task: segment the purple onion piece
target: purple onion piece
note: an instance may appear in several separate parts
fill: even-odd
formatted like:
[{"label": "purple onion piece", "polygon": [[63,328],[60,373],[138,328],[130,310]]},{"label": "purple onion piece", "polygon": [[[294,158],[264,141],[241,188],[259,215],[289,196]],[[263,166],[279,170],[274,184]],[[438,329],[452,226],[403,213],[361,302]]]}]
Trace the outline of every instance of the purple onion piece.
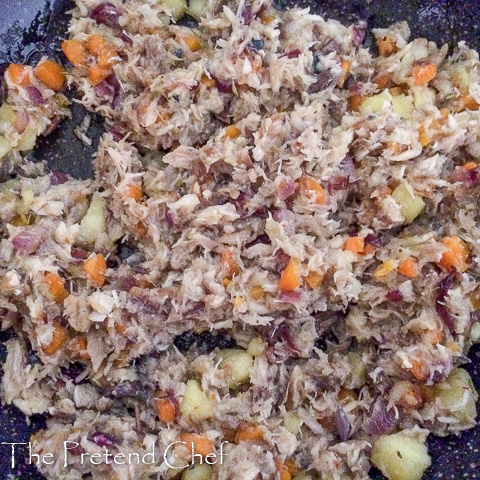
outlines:
[{"label": "purple onion piece", "polygon": [[301,53],[302,53],[301,49],[296,48],[296,49],[291,50],[285,53],[285,56],[290,59],[294,58],[298,58]]},{"label": "purple onion piece", "polygon": [[461,182],[466,188],[471,188],[478,185],[480,182],[480,167],[473,168],[475,169],[466,170],[462,168],[458,168],[451,173],[450,180],[453,183]]},{"label": "purple onion piece", "polygon": [[128,292],[129,291],[134,287],[138,286],[140,285],[138,281],[133,275],[127,274],[127,275],[119,277],[118,282],[118,288],[122,291]]},{"label": "purple onion piece", "polygon": [[115,75],[113,74],[94,87],[94,91],[97,97],[103,99],[107,99],[114,103],[117,98],[119,94],[120,89],[120,85]]},{"label": "purple onion piece", "polygon": [[399,302],[403,300],[405,298],[404,297],[401,291],[397,289],[395,289],[388,292],[387,291],[386,297],[389,301],[394,302]]},{"label": "purple onion piece", "polygon": [[382,242],[381,238],[377,236],[372,234],[368,234],[365,238],[364,240],[365,244],[370,245],[372,245],[376,247],[380,247],[382,246]]},{"label": "purple onion piece", "polygon": [[277,298],[279,300],[283,302],[290,303],[296,303],[300,301],[301,299],[301,292],[299,291],[292,291],[290,292],[280,292]]},{"label": "purple onion piece", "polygon": [[351,432],[351,425],[347,417],[347,416],[342,408],[337,408],[339,409],[335,412],[334,419],[334,423],[340,438],[342,441],[346,441],[350,438]]},{"label": "purple onion piece", "polygon": [[284,209],[273,212],[272,216],[276,223],[280,223],[283,227],[287,235],[293,235],[295,232],[295,219],[294,214],[291,210]]},{"label": "purple onion piece", "polygon": [[350,184],[357,180],[357,177],[355,167],[352,156],[351,154],[347,154],[347,156],[341,161],[340,166],[346,175]]},{"label": "purple onion piece", "polygon": [[167,208],[165,212],[165,219],[167,222],[171,227],[178,227],[178,222],[177,222],[173,213],[170,209]]},{"label": "purple onion piece", "polygon": [[72,247],[71,254],[71,255],[74,259],[81,260],[85,260],[87,257],[88,256],[86,251],[81,248],[77,247]]},{"label": "purple onion piece", "polygon": [[255,245],[260,244],[271,244],[270,238],[265,234],[264,234],[257,236],[255,239],[245,245],[247,249]]},{"label": "purple onion piece", "polygon": [[90,17],[94,20],[99,24],[103,24],[113,28],[119,27],[119,19],[122,14],[112,3],[106,2],[99,5],[90,12]]},{"label": "purple onion piece", "polygon": [[21,253],[26,255],[34,253],[38,248],[41,242],[41,238],[39,235],[29,231],[25,231],[15,236],[12,241],[14,248]]},{"label": "purple onion piece", "polygon": [[277,191],[277,197],[281,200],[283,201],[295,194],[296,189],[296,185],[294,181],[290,178],[283,180],[280,184]]},{"label": "purple onion piece", "polygon": [[362,425],[363,430],[368,434],[373,435],[382,435],[391,433],[394,429],[398,421],[396,417],[396,412],[394,408],[387,409],[387,402],[383,397],[379,396],[372,403],[369,415],[364,421]]},{"label": "purple onion piece", "polygon": [[89,438],[90,441],[101,447],[111,447],[115,446],[118,442],[112,437],[106,434],[107,433],[100,432],[93,432]]},{"label": "purple onion piece", "polygon": [[290,260],[290,256],[286,254],[283,250],[284,249],[280,249],[276,251],[275,256],[275,271],[278,273],[282,273],[288,264]]},{"label": "purple onion piece", "polygon": [[121,32],[116,36],[120,39],[126,44],[130,45],[131,47],[133,44],[133,40],[123,32]]},{"label": "purple onion piece", "polygon": [[364,41],[366,37],[367,22],[362,21],[352,26],[352,41],[354,45],[354,46],[359,47]]},{"label": "purple onion piece", "polygon": [[[284,322],[278,326],[277,331],[277,332],[284,343],[292,350],[296,352],[300,350],[296,344],[292,335],[291,330],[288,324]],[[287,292],[290,293],[301,293],[299,292]]]},{"label": "purple onion piece", "polygon": [[251,5],[248,4],[244,6],[244,7],[241,15],[246,25],[250,25],[253,20],[255,17],[255,15],[251,6]]},{"label": "purple onion piece", "polygon": [[[85,449],[79,445],[78,445],[74,447],[67,447],[68,449],[68,454],[70,455],[79,456],[85,453],[86,453]],[[78,441],[75,443],[79,443],[79,439]],[[71,444],[66,444],[69,445]]]},{"label": "purple onion piece", "polygon": [[73,381],[74,385],[82,382],[76,382],[76,380],[83,372],[84,374],[85,367],[82,365],[78,363],[73,363],[68,365],[68,367],[62,368],[61,373],[66,377]]},{"label": "purple onion piece", "polygon": [[437,295],[436,300],[436,312],[440,317],[447,328],[451,331],[453,331],[455,327],[455,320],[445,305],[445,301],[449,291],[453,286],[456,275],[457,274],[453,273],[448,275],[439,283]]},{"label": "purple onion piece", "polygon": [[108,131],[112,136],[114,141],[117,142],[121,142],[119,141],[123,140],[124,136],[123,134],[114,128],[112,128],[108,129]]},{"label": "purple onion piece", "polygon": [[66,183],[69,179],[68,175],[63,172],[59,171],[54,171],[51,176],[50,179],[50,184],[54,186]]},{"label": "purple onion piece", "polygon": [[213,75],[211,75],[212,77],[215,81],[215,85],[219,92],[227,94],[231,94],[232,92],[232,82],[231,80],[227,80],[221,79]]},{"label": "purple onion piece", "polygon": [[41,105],[45,103],[45,100],[42,94],[39,89],[34,86],[26,86],[26,90],[28,94],[30,100],[34,106],[36,106]]},{"label": "purple onion piece", "polygon": [[327,186],[327,192],[331,195],[332,195],[337,191],[343,191],[348,189],[349,181],[348,182],[348,177],[342,176],[340,177],[335,177],[328,181]]}]

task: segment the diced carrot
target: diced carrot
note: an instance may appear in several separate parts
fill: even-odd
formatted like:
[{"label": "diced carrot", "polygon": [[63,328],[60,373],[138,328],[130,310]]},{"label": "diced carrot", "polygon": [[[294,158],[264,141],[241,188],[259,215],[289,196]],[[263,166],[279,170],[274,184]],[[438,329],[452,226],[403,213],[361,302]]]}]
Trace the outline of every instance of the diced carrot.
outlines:
[{"label": "diced carrot", "polygon": [[102,68],[106,68],[104,69],[110,68],[114,65],[119,62],[120,58],[119,58],[117,50],[113,46],[109,45],[105,45],[101,50],[98,56],[98,65]]},{"label": "diced carrot", "polygon": [[193,433],[185,433],[181,435],[181,441],[186,443],[186,446],[189,451],[192,451],[192,443],[193,445],[193,449],[195,454],[199,454],[204,457],[215,452],[214,446],[211,440],[210,440],[205,436]]},{"label": "diced carrot", "polygon": [[392,73],[390,72],[380,72],[380,73],[376,75],[373,81],[377,86],[380,90],[383,90],[390,86],[392,81]]},{"label": "diced carrot", "polygon": [[235,434],[235,438],[234,440],[236,444],[238,444],[243,441],[248,442],[257,442],[263,440],[263,432],[261,428],[257,425],[243,425],[238,428]]},{"label": "diced carrot", "polygon": [[409,257],[399,263],[398,270],[399,273],[408,277],[413,278],[419,275],[419,268],[417,259],[413,257]]},{"label": "diced carrot", "polygon": [[182,41],[186,44],[190,51],[194,52],[199,50],[202,46],[201,40],[200,40],[198,36],[190,32],[182,36]]},{"label": "diced carrot", "polygon": [[285,292],[293,291],[300,286],[300,282],[298,272],[298,260],[291,258],[286,268],[282,272],[278,287],[280,291]]},{"label": "diced carrot", "polygon": [[357,95],[353,95],[348,98],[349,103],[349,106],[352,111],[358,112],[361,105],[365,100],[366,98],[365,96]]},{"label": "diced carrot", "polygon": [[469,253],[467,246],[463,240],[456,236],[449,237],[445,237],[439,241],[447,248],[447,251],[443,253],[442,257],[438,265],[444,270],[448,272],[456,271],[463,273],[468,267],[467,261]]},{"label": "diced carrot", "polygon": [[447,119],[450,113],[450,110],[446,107],[442,108],[439,111],[443,119]]},{"label": "diced carrot", "polygon": [[476,111],[479,109],[479,105],[474,98],[469,95],[470,94],[462,93],[458,99],[457,100],[457,112],[461,112],[467,109],[472,111]]},{"label": "diced carrot", "polygon": [[316,289],[320,287],[323,282],[325,275],[324,274],[320,274],[314,271],[311,271],[307,276],[303,277],[304,280],[308,287],[312,289]]},{"label": "diced carrot", "polygon": [[350,70],[351,64],[351,62],[345,59],[342,59],[341,67],[344,73],[343,74],[339,79],[337,84],[341,89],[344,85],[345,81],[348,76]]},{"label": "diced carrot", "polygon": [[420,65],[414,65],[412,69],[412,74],[414,78],[414,85],[427,85],[436,75],[436,65],[432,64],[422,64]]},{"label": "diced carrot", "polygon": [[158,400],[156,406],[157,414],[159,418],[162,422],[169,423],[174,423],[176,416],[176,407],[173,401],[167,398]]},{"label": "diced carrot", "polygon": [[359,396],[358,392],[356,390],[344,388],[342,387],[339,392],[337,397],[339,401],[346,400],[357,400]]},{"label": "diced carrot", "polygon": [[84,263],[83,267],[89,278],[99,286],[103,285],[105,281],[105,275],[107,268],[104,256],[102,254],[98,254],[91,257],[87,259]]},{"label": "diced carrot", "polygon": [[114,327],[116,332],[121,335],[125,335],[127,328],[127,327],[125,324],[117,322],[115,322]]},{"label": "diced carrot", "polygon": [[409,370],[410,372],[417,380],[424,381],[428,378],[429,374],[429,366],[420,358],[415,357],[415,358],[409,360],[412,366]]},{"label": "diced carrot", "polygon": [[385,276],[389,274],[395,270],[395,262],[392,260],[388,260],[379,265],[373,273],[373,277],[376,278],[380,278]]},{"label": "diced carrot", "polygon": [[275,19],[275,15],[273,14],[265,14],[267,15],[263,15],[261,19],[261,23],[265,25],[269,25]]},{"label": "diced carrot", "polygon": [[216,84],[215,80],[212,78],[211,78],[204,74],[202,74],[200,81],[200,82],[208,87],[214,87]]},{"label": "diced carrot", "polygon": [[127,190],[127,197],[130,198],[134,199],[136,202],[140,202],[142,198],[143,194],[141,186],[140,186],[136,184],[129,184]]},{"label": "diced carrot", "polygon": [[424,148],[428,146],[431,142],[432,141],[432,137],[427,133],[425,126],[421,125],[418,130],[419,140],[420,143]]},{"label": "diced carrot", "polygon": [[275,461],[276,467],[279,473],[279,476],[280,480],[291,480],[292,476],[288,468],[285,464],[283,464],[285,463],[278,458]]},{"label": "diced carrot", "polygon": [[6,71],[8,74],[12,83],[21,86],[27,86],[30,82],[27,70],[23,65],[13,64],[13,63],[8,66]]},{"label": "diced carrot", "polygon": [[382,39],[377,40],[377,47],[379,52],[381,56],[387,57],[398,51],[398,48],[396,44],[392,38],[388,37],[385,37]]},{"label": "diced carrot", "polygon": [[472,162],[468,162],[461,167],[465,170],[472,170],[476,168],[477,168],[478,165],[475,162],[471,161]]},{"label": "diced carrot", "polygon": [[110,69],[101,67],[97,65],[96,65],[89,67],[88,77],[90,82],[94,87],[110,76],[111,72],[111,70]]},{"label": "diced carrot", "polygon": [[369,255],[375,252],[375,248],[374,245],[370,244],[368,244],[364,247],[363,254],[365,255]]},{"label": "diced carrot", "polygon": [[48,286],[50,291],[55,299],[56,303],[61,303],[68,297],[68,293],[65,288],[65,282],[58,274],[53,272],[50,272],[45,275],[45,281]]},{"label": "diced carrot", "polygon": [[296,463],[293,459],[290,458],[285,460],[284,465],[288,470],[292,476],[296,476],[299,472],[299,469]]},{"label": "diced carrot", "polygon": [[222,255],[221,259],[221,263],[224,267],[226,271],[226,278],[231,279],[234,275],[238,275],[242,272],[240,268],[234,259],[232,250],[225,250]]},{"label": "diced carrot", "polygon": [[93,55],[98,56],[100,53],[105,44],[105,40],[103,36],[97,34],[94,34],[90,35],[87,41],[87,47],[89,52]]},{"label": "diced carrot", "polygon": [[364,243],[364,239],[357,236],[353,237],[348,237],[345,241],[343,247],[344,250],[350,251],[354,253],[362,253],[364,250],[365,245]]},{"label": "diced carrot", "polygon": [[442,330],[438,329],[435,329],[431,330],[426,330],[422,333],[422,337],[426,342],[427,343],[431,345],[436,345],[440,343],[444,340],[445,336],[444,332]]},{"label": "diced carrot", "polygon": [[136,233],[139,237],[146,237],[148,234],[148,227],[142,222],[140,222],[135,225],[134,229]]},{"label": "diced carrot", "polygon": [[305,194],[310,194],[310,192],[313,192],[315,196],[315,200],[317,204],[323,204],[325,200],[325,195],[323,187],[313,178],[307,175],[303,175],[299,181],[301,190],[302,189]]},{"label": "diced carrot", "polygon": [[48,346],[42,347],[44,353],[49,356],[54,355],[64,344],[67,339],[67,330],[56,321],[54,320],[52,324],[54,329],[52,339]]},{"label": "diced carrot", "polygon": [[46,86],[51,89],[55,91],[61,90],[65,83],[66,79],[64,72],[62,68],[59,64],[52,60],[45,60],[36,66],[34,70],[34,74],[36,78]]},{"label": "diced carrot", "polygon": [[88,360],[90,359],[90,356],[87,350],[87,340],[85,336],[86,335],[79,335],[74,339],[73,346],[72,345],[73,356],[75,359]]},{"label": "diced carrot", "polygon": [[224,136],[223,137],[224,139],[228,138],[233,139],[237,138],[241,133],[241,130],[235,125],[230,125],[226,127]]},{"label": "diced carrot", "polygon": [[70,40],[65,40],[62,44],[62,49],[65,55],[72,65],[76,67],[81,67],[86,65],[87,61],[87,53],[84,44],[76,40],[72,39]]}]

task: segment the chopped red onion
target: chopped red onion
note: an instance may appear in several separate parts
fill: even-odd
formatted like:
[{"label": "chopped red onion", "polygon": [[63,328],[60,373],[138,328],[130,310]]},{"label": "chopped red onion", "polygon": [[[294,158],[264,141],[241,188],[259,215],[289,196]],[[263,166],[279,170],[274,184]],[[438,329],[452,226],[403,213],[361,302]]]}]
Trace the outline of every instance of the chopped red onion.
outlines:
[{"label": "chopped red onion", "polygon": [[346,441],[350,438],[351,432],[351,425],[347,417],[347,416],[342,408],[338,408],[334,416],[334,423],[340,438],[342,441]]},{"label": "chopped red onion", "polygon": [[293,235],[295,232],[295,217],[293,212],[289,210],[285,209],[274,211],[272,216],[276,223],[280,223],[283,227],[287,235]]},{"label": "chopped red onion", "polygon": [[347,190],[349,182],[347,177],[343,176],[339,177],[337,176],[328,181],[327,186],[327,190],[330,195],[334,194],[337,191],[342,191]]},{"label": "chopped red onion", "polygon": [[54,186],[66,183],[69,179],[68,175],[63,172],[59,171],[54,171],[51,175],[50,180],[50,184]]},{"label": "chopped red onion", "polygon": [[367,23],[364,21],[360,21],[359,23],[352,26],[353,35],[352,37],[352,41],[354,45],[354,46],[359,47],[364,41],[366,37],[366,35]]},{"label": "chopped red onion", "polygon": [[14,248],[21,253],[26,255],[34,253],[38,248],[41,242],[41,236],[30,231],[25,231],[15,236],[12,241]]},{"label": "chopped red onion", "polygon": [[277,197],[281,200],[283,201],[295,194],[296,189],[296,185],[294,181],[290,178],[289,178],[282,180],[279,185],[277,192]]},{"label": "chopped red onion", "polygon": [[123,32],[121,32],[116,36],[119,38],[125,43],[129,45],[133,45],[133,40]]},{"label": "chopped red onion", "polygon": [[451,314],[446,307],[445,302],[449,290],[453,287],[456,275],[457,274],[453,273],[448,275],[439,283],[437,295],[436,300],[436,309],[437,313],[440,317],[447,328],[451,331],[453,331],[455,327],[455,320]]},{"label": "chopped red onion", "polygon": [[26,90],[28,94],[30,100],[34,106],[36,106],[41,105],[45,103],[45,100],[42,94],[39,89],[34,86],[31,85],[26,87]]},{"label": "chopped red onion", "polygon": [[86,251],[81,248],[77,247],[72,247],[71,252],[71,256],[76,259],[79,260],[85,260],[88,256]]},{"label": "chopped red onion", "polygon": [[127,275],[119,277],[118,282],[118,286],[119,290],[128,292],[132,289],[131,288],[141,285],[138,281],[133,275],[127,274]]},{"label": "chopped red onion", "polygon": [[227,94],[231,94],[232,92],[232,82],[231,80],[227,80],[221,79],[213,75],[211,75],[212,77],[215,81],[215,85],[219,92]]},{"label": "chopped red onion", "polygon": [[276,251],[275,256],[275,271],[278,273],[282,273],[288,264],[290,260],[290,256],[285,253],[282,249],[280,249]]},{"label": "chopped red onion", "polygon": [[299,291],[293,291],[289,292],[280,292],[277,298],[283,302],[290,303],[296,303],[300,301],[301,299],[301,292]]},{"label": "chopped red onion", "polygon": [[480,166],[472,169],[468,170],[462,168],[458,168],[453,171],[450,177],[450,181],[453,183],[461,182],[465,186],[469,188],[476,186],[480,183]]},{"label": "chopped red onion", "polygon": [[105,433],[96,431],[92,434],[91,435],[89,439],[91,441],[101,447],[110,447],[114,446],[118,443],[114,438],[110,436]]},{"label": "chopped red onion", "polygon": [[297,48],[292,50],[291,50],[285,53],[285,57],[286,56],[290,59],[300,57],[298,56],[302,53],[301,49]]},{"label": "chopped red onion", "polygon": [[246,4],[243,9],[241,15],[244,20],[246,25],[250,25],[250,24],[253,20],[255,17],[255,15],[251,6],[252,5]]},{"label": "chopped red onion", "polygon": [[351,154],[347,154],[347,156],[340,162],[340,166],[346,175],[350,184],[357,180],[357,177],[355,167],[352,156]]},{"label": "chopped red onion", "polygon": [[255,245],[260,244],[271,244],[270,238],[265,234],[264,234],[257,236],[255,239],[245,245],[247,249]]},{"label": "chopped red onion", "polygon": [[372,234],[368,234],[365,238],[364,240],[365,244],[370,245],[372,245],[376,247],[380,247],[382,246],[382,242],[381,238],[377,236]]},{"label": "chopped red onion", "polygon": [[369,416],[365,419],[362,425],[363,430],[368,434],[373,435],[382,435],[391,433],[394,429],[399,420],[396,417],[396,412],[394,408],[388,409],[387,401],[383,397],[379,396],[372,403]]},{"label": "chopped red onion", "polygon": [[90,12],[90,17],[94,20],[99,24],[103,24],[113,28],[119,27],[119,19],[122,14],[112,3],[106,2],[99,5]]},{"label": "chopped red onion", "polygon": [[114,128],[110,128],[108,131],[112,136],[114,141],[116,142],[120,142],[124,137],[124,135],[120,132]]},{"label": "chopped red onion", "polygon": [[386,297],[389,301],[394,302],[399,302],[403,300],[404,299],[403,295],[401,291],[397,289],[393,290],[389,290],[391,291],[387,292]]},{"label": "chopped red onion", "polygon": [[173,227],[178,227],[178,223],[175,218],[173,212],[169,209],[167,208],[165,212],[165,219],[170,226]]},{"label": "chopped red onion", "polygon": [[104,99],[109,99],[113,104],[118,96],[120,89],[120,85],[115,75],[113,74],[94,87],[94,91],[97,97]]}]

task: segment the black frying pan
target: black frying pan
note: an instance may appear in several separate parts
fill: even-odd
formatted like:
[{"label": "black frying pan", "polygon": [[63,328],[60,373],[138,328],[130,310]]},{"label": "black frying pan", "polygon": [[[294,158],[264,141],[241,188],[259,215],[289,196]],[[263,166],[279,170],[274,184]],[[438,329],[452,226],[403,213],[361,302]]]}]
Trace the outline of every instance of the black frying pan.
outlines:
[{"label": "black frying pan", "polygon": [[[463,39],[472,47],[480,51],[480,0],[473,0],[277,0],[278,7],[285,8],[296,5],[304,7],[309,6],[317,13],[349,23],[367,19],[369,27],[384,27],[396,21],[405,20],[409,23],[413,37],[423,36],[440,44],[448,43],[451,47]],[[11,62],[35,64],[44,54],[64,62],[59,46],[69,21],[67,11],[73,7],[73,0],[0,0],[0,73],[3,66]],[[458,437],[436,438],[430,435],[429,450],[434,460],[424,480],[480,480],[480,425]],[[51,170],[60,170],[79,178],[86,178],[92,175],[90,160],[96,148],[96,142],[87,149],[73,133],[73,129],[84,117],[86,111],[73,103],[73,117],[61,125],[50,136],[41,139],[38,147],[32,155],[37,159],[46,159]],[[43,425],[45,418],[36,415],[28,426],[22,414],[15,407],[0,408],[0,442],[28,442],[31,433]],[[43,478],[32,466],[26,465],[25,451],[20,450],[16,457],[18,466],[11,470],[10,446],[0,445],[0,480],[7,480],[12,473],[23,479],[37,480]],[[480,391],[480,345],[470,351],[471,363],[465,367],[471,374],[476,386]],[[102,119],[94,118],[89,134],[95,141],[102,134]],[[0,337],[0,357],[4,358],[5,350],[2,344],[9,334],[4,332]],[[378,471],[372,470],[371,476],[374,480],[383,478]],[[366,39],[366,45],[373,48],[371,36]]]}]

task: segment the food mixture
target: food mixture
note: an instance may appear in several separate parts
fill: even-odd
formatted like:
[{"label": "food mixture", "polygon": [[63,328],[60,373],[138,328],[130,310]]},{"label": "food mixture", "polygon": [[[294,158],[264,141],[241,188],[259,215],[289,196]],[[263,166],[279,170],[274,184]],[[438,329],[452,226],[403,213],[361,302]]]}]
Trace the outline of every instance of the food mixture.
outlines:
[{"label": "food mixture", "polygon": [[[362,480],[374,464],[390,480],[420,480],[431,462],[425,442],[427,436],[456,433],[475,426],[477,393],[463,365],[470,346],[480,340],[480,236],[478,199],[480,192],[480,67],[478,53],[461,43],[452,51],[421,38],[410,41],[407,23],[375,30],[376,48],[363,48],[366,24],[346,26],[299,9],[279,12],[266,0],[111,0],[77,0],[64,49],[69,62],[67,70],[46,57],[35,66],[10,65],[3,76],[6,96],[0,111],[0,150],[2,183],[0,187],[0,317],[3,329],[13,329],[17,336],[9,341],[1,397],[27,414],[48,414],[47,428],[31,437],[35,453],[59,452],[71,441],[66,468],[62,460],[38,466],[47,479],[140,480],[152,479],[213,480]],[[94,160],[95,179],[80,181],[27,160],[38,136],[48,134],[68,113],[67,84],[77,88],[79,102],[105,118],[106,128]],[[82,461],[95,453],[148,454],[155,444],[156,464]],[[201,461],[189,466],[192,444]],[[223,448],[222,464],[207,462]]]}]

